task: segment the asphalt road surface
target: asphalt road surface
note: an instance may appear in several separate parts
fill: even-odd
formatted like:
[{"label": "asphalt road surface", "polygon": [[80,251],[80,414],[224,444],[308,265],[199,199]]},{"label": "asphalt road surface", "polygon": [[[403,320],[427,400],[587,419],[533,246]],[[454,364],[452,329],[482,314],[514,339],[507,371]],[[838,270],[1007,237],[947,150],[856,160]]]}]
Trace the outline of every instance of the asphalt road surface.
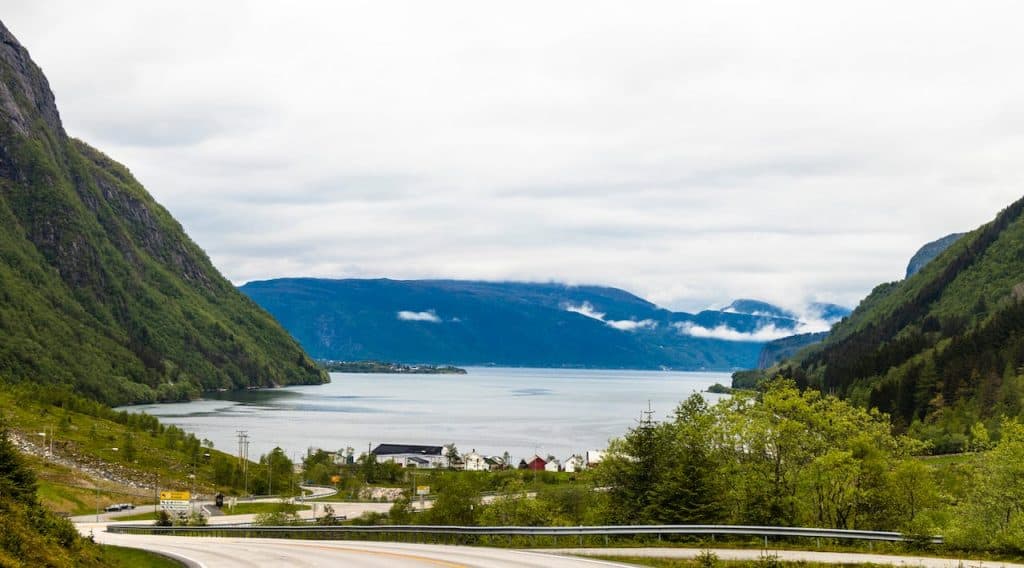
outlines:
[{"label": "asphalt road surface", "polygon": [[339,566],[363,568],[519,568],[535,567],[556,568],[585,568],[622,567],[627,565],[591,559],[559,556],[542,552],[476,547],[375,542],[337,541],[309,541],[295,540],[123,535],[96,531],[94,536],[97,542],[161,552],[188,563],[192,568],[293,567],[316,567]]}]

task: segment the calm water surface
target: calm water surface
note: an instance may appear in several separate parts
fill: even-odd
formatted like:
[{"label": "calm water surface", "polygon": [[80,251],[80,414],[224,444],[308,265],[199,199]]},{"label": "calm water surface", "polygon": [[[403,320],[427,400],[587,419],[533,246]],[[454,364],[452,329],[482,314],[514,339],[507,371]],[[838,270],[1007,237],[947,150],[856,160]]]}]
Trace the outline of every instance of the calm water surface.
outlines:
[{"label": "calm water surface", "polygon": [[[361,452],[370,444],[397,443],[441,445],[454,442],[462,452],[476,449],[482,453],[499,455],[508,450],[516,459],[538,453],[553,454],[562,459],[573,453],[604,448],[610,438],[621,436],[650,404],[657,419],[669,416],[680,400],[717,382],[729,384],[728,373],[485,368],[468,368],[468,375],[331,374],[331,384],[223,394],[196,402],[126,407],[129,411],[149,413],[215,443],[215,447],[233,454],[237,447],[235,430],[247,430],[250,438],[250,457],[254,458],[278,445],[290,454],[302,455],[309,446],[335,450],[350,446]],[[705,394],[711,402],[719,395]]]}]

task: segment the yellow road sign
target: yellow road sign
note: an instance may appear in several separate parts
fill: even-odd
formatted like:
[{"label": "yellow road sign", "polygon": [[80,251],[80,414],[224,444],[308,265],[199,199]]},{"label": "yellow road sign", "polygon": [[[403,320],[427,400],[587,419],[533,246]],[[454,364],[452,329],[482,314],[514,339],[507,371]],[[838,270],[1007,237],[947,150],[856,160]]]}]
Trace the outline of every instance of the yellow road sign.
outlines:
[{"label": "yellow road sign", "polygon": [[186,491],[161,491],[160,494],[160,500],[165,501],[186,501],[190,500],[190,493]]},{"label": "yellow road sign", "polygon": [[417,486],[416,491],[417,489],[417,495],[428,495],[430,492],[430,487],[428,486]]}]

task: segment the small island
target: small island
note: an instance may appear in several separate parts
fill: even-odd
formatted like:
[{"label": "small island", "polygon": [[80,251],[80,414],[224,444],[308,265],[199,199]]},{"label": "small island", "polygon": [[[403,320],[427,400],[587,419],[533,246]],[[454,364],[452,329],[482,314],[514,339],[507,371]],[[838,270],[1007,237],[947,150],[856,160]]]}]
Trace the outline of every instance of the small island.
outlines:
[{"label": "small island", "polygon": [[415,365],[374,361],[323,361],[323,365],[328,372],[349,373],[411,374],[467,374],[467,370],[449,365],[444,366],[428,365],[423,364]]},{"label": "small island", "polygon": [[715,383],[715,384],[707,388],[705,392],[717,394],[732,394],[734,389],[723,385],[719,383]]}]

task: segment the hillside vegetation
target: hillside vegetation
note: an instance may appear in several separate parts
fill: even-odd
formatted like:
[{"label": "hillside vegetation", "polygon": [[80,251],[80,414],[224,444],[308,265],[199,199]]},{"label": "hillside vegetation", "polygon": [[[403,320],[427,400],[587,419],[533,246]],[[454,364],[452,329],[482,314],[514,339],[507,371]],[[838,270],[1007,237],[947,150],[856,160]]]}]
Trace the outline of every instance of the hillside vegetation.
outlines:
[{"label": "hillside vegetation", "polygon": [[66,135],[46,79],[16,39],[0,23],[0,336],[0,376],[3,380],[57,383],[109,404],[192,398],[209,389],[324,382],[326,377],[277,323],[222,277],[205,254],[124,167],[90,146]]},{"label": "hillside vegetation", "polygon": [[77,531],[70,522],[46,511],[36,497],[35,477],[18,452],[8,439],[6,427],[0,422],[0,566],[8,567],[65,566],[104,566],[99,548],[78,536]]},{"label": "hillside vegetation", "polygon": [[794,377],[798,383],[839,395],[890,414],[897,427],[934,443],[936,451],[959,451],[984,446],[998,437],[1001,417],[1019,417],[1024,409],[1024,249],[1024,199],[1003,210],[993,221],[964,236],[911,277],[903,281],[878,286],[847,319],[835,326],[827,341],[773,370],[775,374]]}]

